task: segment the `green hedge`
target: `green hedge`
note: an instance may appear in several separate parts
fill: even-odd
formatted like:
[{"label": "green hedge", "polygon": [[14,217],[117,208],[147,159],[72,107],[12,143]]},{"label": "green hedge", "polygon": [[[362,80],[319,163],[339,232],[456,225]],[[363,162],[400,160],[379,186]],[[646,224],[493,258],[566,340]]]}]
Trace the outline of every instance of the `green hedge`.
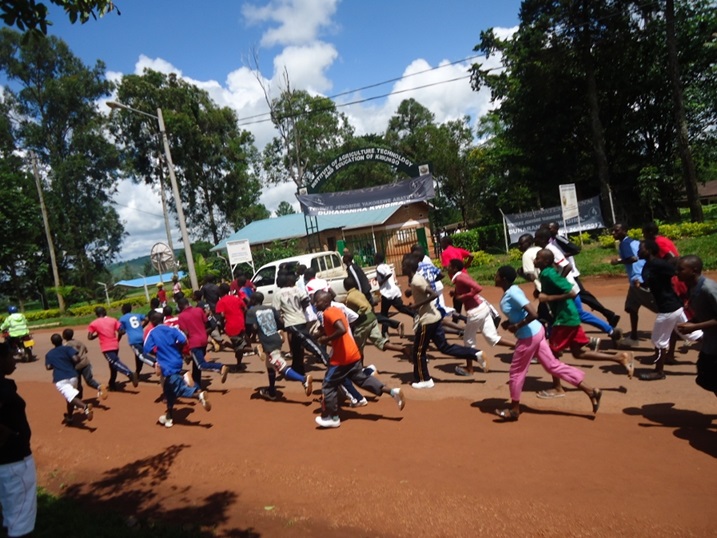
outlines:
[{"label": "green hedge", "polygon": [[474,252],[499,247],[504,244],[504,231],[502,225],[498,224],[474,228],[467,231],[453,234],[451,237],[455,246]]},{"label": "green hedge", "polygon": [[[659,234],[673,240],[685,238],[700,237],[712,234],[717,232],[717,221],[710,221],[701,223],[689,222],[674,224],[659,224]],[[605,230],[598,238],[601,247],[615,249],[615,241],[610,230]],[[633,228],[628,231],[628,236],[634,239],[642,240],[643,236],[641,228]]]},{"label": "green hedge", "polygon": [[[89,305],[78,306],[67,309],[64,315],[80,317],[94,314],[94,311],[97,306],[101,306],[105,307],[109,310],[117,309],[118,311],[125,304],[131,304],[133,307],[138,306],[143,306],[147,304],[146,298],[142,296],[131,297],[111,302],[108,308],[105,303],[100,303]],[[63,317],[58,309],[50,309],[46,310],[40,310],[25,312],[25,316],[28,322],[32,322]],[[4,316],[0,322],[4,321]]]}]

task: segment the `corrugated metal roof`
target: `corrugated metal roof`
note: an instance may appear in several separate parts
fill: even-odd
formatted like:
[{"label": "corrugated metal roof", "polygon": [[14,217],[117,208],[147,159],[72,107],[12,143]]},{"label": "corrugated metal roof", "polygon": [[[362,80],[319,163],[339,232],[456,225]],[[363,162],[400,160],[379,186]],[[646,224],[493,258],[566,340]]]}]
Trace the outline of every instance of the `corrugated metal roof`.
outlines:
[{"label": "corrugated metal roof", "polygon": [[[148,286],[155,286],[160,282],[171,282],[173,274],[172,272],[168,272],[161,275],[154,275],[141,278],[120,281],[115,283],[115,286],[122,286],[134,288],[142,287],[146,284]],[[178,275],[180,279],[186,277],[186,272],[178,271]]]},{"label": "corrugated metal roof", "polygon": [[[248,239],[250,245],[269,243],[275,241],[302,237],[306,235],[305,219],[302,213],[288,215],[256,221],[237,231],[217,244],[210,250],[215,251],[224,249],[227,241]],[[346,230],[368,227],[382,224],[403,206],[393,206],[384,208],[332,215],[323,215],[317,217],[319,231],[338,228],[342,228]]]}]

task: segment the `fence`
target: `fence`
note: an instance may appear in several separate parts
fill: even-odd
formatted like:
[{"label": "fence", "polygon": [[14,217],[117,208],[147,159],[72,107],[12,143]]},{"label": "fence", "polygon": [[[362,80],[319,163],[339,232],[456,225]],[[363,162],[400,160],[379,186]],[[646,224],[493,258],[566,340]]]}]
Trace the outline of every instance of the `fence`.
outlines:
[{"label": "fence", "polygon": [[375,253],[380,252],[386,256],[386,263],[393,263],[398,269],[404,255],[410,253],[412,246],[417,243],[426,244],[425,228],[409,228],[351,235],[345,235],[344,246],[353,252],[355,261],[362,266],[371,266],[375,265],[374,257]]}]

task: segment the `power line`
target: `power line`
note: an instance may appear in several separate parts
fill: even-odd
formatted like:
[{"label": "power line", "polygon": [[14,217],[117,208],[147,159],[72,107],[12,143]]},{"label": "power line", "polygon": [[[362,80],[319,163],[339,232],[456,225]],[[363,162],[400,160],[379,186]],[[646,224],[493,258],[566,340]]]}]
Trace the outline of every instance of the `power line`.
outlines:
[{"label": "power line", "polygon": [[[451,66],[481,57],[483,55],[475,55],[463,59],[454,61],[437,66],[399,77],[395,77],[384,81],[367,85],[359,88],[338,93],[326,98],[332,100],[344,96],[396,82]],[[244,117],[238,119],[238,126],[250,125],[258,123],[264,123],[271,120],[271,111]],[[438,84],[451,82],[462,79],[454,79],[418,87],[411,89],[402,90],[360,100],[345,104],[337,105],[337,107],[348,106],[348,104],[358,104],[367,101],[378,99],[399,93],[416,90]],[[265,117],[260,121],[252,122],[246,121]]]},{"label": "power line", "polygon": [[[456,60],[448,63],[407,75],[364,86],[354,90],[350,90],[326,97],[330,100],[387,84],[396,82],[447,67],[482,57],[484,55],[475,55],[460,60]],[[335,108],[345,107],[387,97],[394,95],[422,89],[442,84],[463,80],[470,77],[470,74],[466,76],[407,89],[400,90],[341,104],[334,104]],[[240,127],[272,121],[271,116],[271,111],[268,112],[237,119],[239,128]],[[595,22],[601,22],[623,14],[618,12],[596,18],[590,21],[582,23],[575,23],[574,27],[582,27]],[[285,116],[285,118],[298,117],[307,114],[322,112],[331,108],[315,110],[308,112],[299,112]],[[655,0],[648,0],[640,4],[636,4],[635,8],[640,9],[658,4]],[[499,66],[485,70],[488,72],[504,68],[506,66]],[[256,118],[265,118],[257,121],[248,121]]]},{"label": "power line", "polygon": [[139,212],[156,217],[161,218],[163,218],[163,215],[154,213],[140,209],[136,207],[125,204],[123,204],[113,200],[111,203],[115,205],[123,207]]}]

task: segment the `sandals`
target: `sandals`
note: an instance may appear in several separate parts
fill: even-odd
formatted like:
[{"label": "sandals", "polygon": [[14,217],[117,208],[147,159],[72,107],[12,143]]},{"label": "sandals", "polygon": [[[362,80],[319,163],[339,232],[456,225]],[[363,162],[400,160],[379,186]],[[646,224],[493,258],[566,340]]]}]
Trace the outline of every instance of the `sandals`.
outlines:
[{"label": "sandals", "polygon": [[505,422],[516,421],[519,419],[519,413],[510,408],[504,409],[495,411],[498,416]]},{"label": "sandals", "polygon": [[601,390],[596,388],[592,392],[590,396],[592,407],[593,413],[596,414],[599,410],[602,394]]}]

